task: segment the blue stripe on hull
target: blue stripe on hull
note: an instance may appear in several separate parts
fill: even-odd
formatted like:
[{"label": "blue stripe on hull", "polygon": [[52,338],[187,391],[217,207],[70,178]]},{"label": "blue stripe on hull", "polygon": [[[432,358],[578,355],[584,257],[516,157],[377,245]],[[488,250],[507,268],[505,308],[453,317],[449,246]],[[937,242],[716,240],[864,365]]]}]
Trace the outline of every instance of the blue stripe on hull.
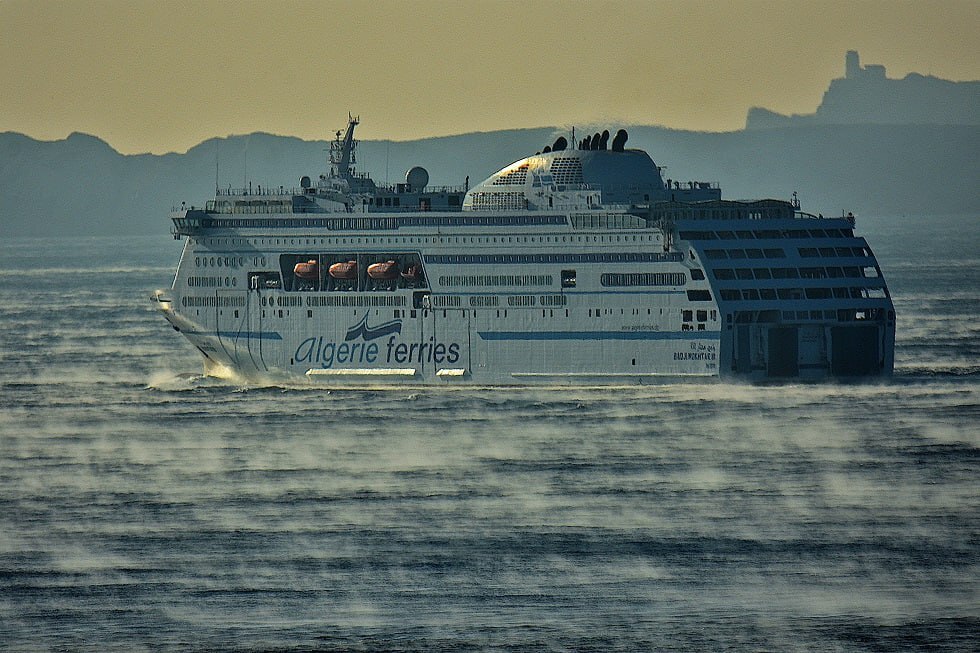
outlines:
[{"label": "blue stripe on hull", "polygon": [[525,332],[483,331],[478,333],[483,340],[714,340],[720,337],[720,331],[677,332],[632,331],[559,331]]},{"label": "blue stripe on hull", "polygon": [[238,332],[224,331],[213,332],[205,331],[184,331],[183,334],[191,336],[217,336],[221,338],[234,339],[240,339],[244,338],[253,339],[282,340],[281,334],[277,332],[252,332],[242,331]]}]

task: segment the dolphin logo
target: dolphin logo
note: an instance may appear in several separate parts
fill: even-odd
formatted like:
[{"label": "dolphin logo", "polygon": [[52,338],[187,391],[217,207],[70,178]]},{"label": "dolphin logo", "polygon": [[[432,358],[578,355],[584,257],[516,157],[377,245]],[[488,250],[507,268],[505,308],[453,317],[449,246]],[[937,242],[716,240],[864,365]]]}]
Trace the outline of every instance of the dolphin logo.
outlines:
[{"label": "dolphin logo", "polygon": [[366,315],[359,323],[348,329],[345,339],[345,341],[350,341],[361,337],[364,341],[368,341],[376,339],[392,333],[396,333],[400,334],[402,326],[401,320],[394,320],[383,323],[375,327],[368,327],[367,322],[368,316]]}]

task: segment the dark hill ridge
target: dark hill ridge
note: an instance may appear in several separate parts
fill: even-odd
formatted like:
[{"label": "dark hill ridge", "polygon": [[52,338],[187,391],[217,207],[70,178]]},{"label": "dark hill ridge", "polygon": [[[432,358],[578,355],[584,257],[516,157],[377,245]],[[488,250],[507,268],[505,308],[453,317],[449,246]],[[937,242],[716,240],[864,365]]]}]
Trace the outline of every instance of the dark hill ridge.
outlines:
[{"label": "dark hill ridge", "polygon": [[[912,74],[901,80],[887,79],[884,66],[861,66],[857,52],[850,51],[845,58],[845,77],[833,80],[815,114],[789,117],[754,107],[749,113],[746,131],[723,133],[686,132],[657,127],[630,127],[629,147],[646,149],[672,180],[719,181],[727,198],[788,198],[797,190],[807,210],[829,214],[843,210],[884,215],[970,213],[980,212],[980,82],[953,82]],[[253,185],[294,187],[302,175],[316,176],[325,170],[328,143],[260,133],[207,140],[183,154],[121,155],[97,137],[74,133],[62,141],[42,142],[13,132],[0,134],[0,235],[64,235],[165,233],[169,228],[167,212],[182,201],[201,206],[220,187]],[[560,131],[554,127],[465,134],[406,142],[361,141],[357,167],[381,182],[397,183],[414,164],[427,167],[433,185],[475,184],[497,170],[552,143]]]},{"label": "dark hill ridge", "polygon": [[[803,127],[722,133],[685,132],[656,127],[630,127],[629,147],[646,149],[671,179],[719,181],[727,198],[789,197],[798,190],[806,210],[830,214],[849,209],[857,214],[924,215],[977,212],[980,208],[980,127],[961,125],[815,125]],[[76,133],[61,141],[41,142],[15,133],[0,133],[0,236],[92,235],[165,233],[169,230],[168,211],[182,201],[199,206],[213,196],[217,169],[217,185],[241,187],[247,177],[254,185],[294,187],[303,174],[314,176],[324,171],[327,142],[260,134],[211,139],[182,154],[150,155],[121,155],[99,138]],[[432,185],[476,183],[495,171],[552,143],[558,129],[540,128],[468,134],[406,142],[362,141],[358,153],[358,171],[370,172],[377,181],[399,182],[413,164],[428,168]]]}]

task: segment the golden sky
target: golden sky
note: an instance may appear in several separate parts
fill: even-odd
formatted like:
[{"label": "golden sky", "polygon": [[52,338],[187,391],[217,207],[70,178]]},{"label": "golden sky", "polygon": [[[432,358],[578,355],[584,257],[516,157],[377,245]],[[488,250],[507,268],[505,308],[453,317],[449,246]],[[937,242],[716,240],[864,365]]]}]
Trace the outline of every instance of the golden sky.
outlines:
[{"label": "golden sky", "polygon": [[651,0],[395,1],[304,2],[128,0],[0,0],[0,131],[16,131],[49,141],[79,130],[101,137],[123,153],[183,151],[209,137],[263,131],[309,139],[326,138],[345,124],[348,110],[361,116],[360,138],[397,140],[520,127],[588,125],[596,123],[657,124],[682,129],[718,131],[739,130],[751,105],[786,113],[813,113],[831,79],[843,76],[845,50],[858,49],[864,64],[885,64],[890,78],[916,72],[954,80],[980,80],[980,0],[785,0],[675,1]]}]

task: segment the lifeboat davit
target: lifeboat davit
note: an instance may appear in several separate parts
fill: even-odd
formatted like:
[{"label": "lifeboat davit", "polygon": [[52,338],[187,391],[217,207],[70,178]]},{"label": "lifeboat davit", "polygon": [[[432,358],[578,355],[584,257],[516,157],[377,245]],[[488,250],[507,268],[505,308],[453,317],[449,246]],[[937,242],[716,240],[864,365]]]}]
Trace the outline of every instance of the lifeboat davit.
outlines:
[{"label": "lifeboat davit", "polygon": [[319,273],[318,263],[317,260],[312,259],[308,261],[296,263],[293,270],[295,276],[301,279],[308,280],[317,280]]},{"label": "lifeboat davit", "polygon": [[407,281],[417,281],[421,278],[422,274],[421,266],[417,265],[412,265],[407,268],[401,272],[401,277]]},{"label": "lifeboat davit", "polygon": [[356,261],[350,261],[346,262],[340,262],[332,264],[328,269],[328,273],[332,278],[348,280],[349,279],[355,279],[357,275],[357,265]]},{"label": "lifeboat davit", "polygon": [[396,278],[399,273],[398,264],[393,260],[375,263],[368,266],[367,271],[369,277],[373,279],[382,280],[388,280]]}]

